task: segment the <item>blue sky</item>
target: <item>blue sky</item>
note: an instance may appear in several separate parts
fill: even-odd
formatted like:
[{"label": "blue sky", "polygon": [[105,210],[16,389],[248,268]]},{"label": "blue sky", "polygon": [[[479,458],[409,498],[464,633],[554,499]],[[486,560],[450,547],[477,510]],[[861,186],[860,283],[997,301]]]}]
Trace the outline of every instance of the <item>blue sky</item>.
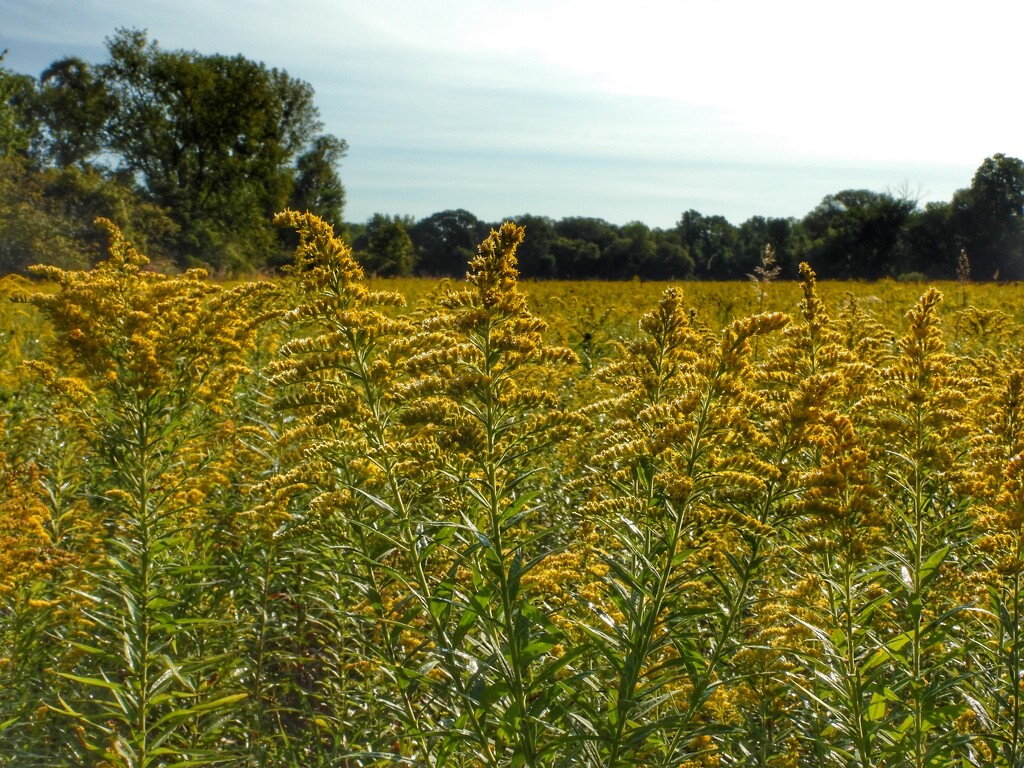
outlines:
[{"label": "blue sky", "polygon": [[517,214],[598,216],[619,224],[638,219],[652,226],[672,227],[686,209],[726,216],[736,224],[753,215],[802,216],[828,194],[852,187],[906,192],[922,200],[948,200],[956,188],[965,187],[982,159],[997,152],[1024,158],[1024,104],[1019,97],[1019,30],[1024,27],[1024,4],[987,0],[951,5],[903,0],[851,3],[744,0],[516,0],[169,0],[0,0],[0,47],[8,48],[6,67],[34,75],[65,54],[99,62],[105,58],[104,40],[119,27],[144,28],[163,48],[246,55],[311,83],[326,130],[350,142],[341,172],[347,191],[346,219],[360,222],[376,212],[422,216],[460,206],[491,222]]}]

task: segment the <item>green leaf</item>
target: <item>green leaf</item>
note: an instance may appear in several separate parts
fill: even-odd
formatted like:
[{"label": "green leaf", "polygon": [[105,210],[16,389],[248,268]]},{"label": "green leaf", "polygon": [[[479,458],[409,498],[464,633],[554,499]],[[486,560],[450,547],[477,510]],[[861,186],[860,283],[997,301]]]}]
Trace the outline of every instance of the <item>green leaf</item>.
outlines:
[{"label": "green leaf", "polygon": [[921,567],[920,574],[920,582],[922,590],[937,576],[939,568],[950,552],[950,546],[946,545],[936,550],[929,555]]},{"label": "green leaf", "polygon": [[102,678],[89,677],[76,675],[64,672],[56,673],[61,677],[87,685],[106,689],[116,693],[120,693],[124,691],[124,686]]},{"label": "green leaf", "polygon": [[879,722],[884,719],[887,711],[887,703],[885,697],[878,693],[872,695],[871,701],[866,711],[866,719],[871,722]]}]

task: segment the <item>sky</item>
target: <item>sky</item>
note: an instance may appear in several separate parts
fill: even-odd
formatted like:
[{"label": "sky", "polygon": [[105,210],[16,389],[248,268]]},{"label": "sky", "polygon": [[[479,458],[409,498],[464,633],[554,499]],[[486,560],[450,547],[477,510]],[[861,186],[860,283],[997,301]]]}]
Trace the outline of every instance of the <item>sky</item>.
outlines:
[{"label": "sky", "polygon": [[120,27],[143,29],[165,49],[243,55],[311,83],[325,129],[350,144],[340,171],[347,195],[346,220],[363,222],[375,212],[423,217],[446,209],[465,208],[483,220],[494,222],[521,214],[600,217],[618,225],[636,220],[668,229],[690,208],[739,223],[752,216],[802,217],[831,192],[862,188],[911,196],[925,202],[949,200],[955,190],[968,186],[981,161],[998,152],[1024,159],[1024,100],[1020,99],[1019,29],[1024,28],[1024,3],[990,0],[951,4],[898,0],[857,2],[730,0],[290,0],[0,0],[0,49],[8,49],[4,67],[37,76],[53,60],[72,55],[97,63],[106,59],[105,41]]}]

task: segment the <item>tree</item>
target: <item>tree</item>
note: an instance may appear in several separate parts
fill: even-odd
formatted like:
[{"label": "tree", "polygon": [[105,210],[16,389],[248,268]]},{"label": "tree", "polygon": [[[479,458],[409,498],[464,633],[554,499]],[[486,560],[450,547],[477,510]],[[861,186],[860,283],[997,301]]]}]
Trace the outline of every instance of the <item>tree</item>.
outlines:
[{"label": "tree", "polygon": [[[41,262],[67,269],[87,269],[103,252],[106,242],[105,234],[93,224],[96,218],[116,218],[124,223],[126,233],[140,246],[167,241],[174,231],[174,224],[163,210],[139,198],[133,189],[90,168],[40,169],[32,167],[25,156],[0,157],[0,275],[13,272],[26,273],[29,266]],[[166,259],[168,255],[155,248],[154,253],[159,259]]]},{"label": "tree", "polygon": [[819,205],[805,216],[803,224],[810,241],[807,257],[821,277],[846,279],[876,279],[887,276],[896,276],[907,269],[906,228],[916,208],[916,201],[905,196],[897,196],[865,190],[845,190],[825,197]]},{"label": "tree", "polygon": [[40,164],[65,168],[73,166],[84,167],[91,165],[102,154],[104,147],[103,132],[105,123],[114,105],[105,85],[93,68],[79,58],[65,58],[53,63],[41,74],[31,104],[32,117],[40,129],[33,142],[33,155]]},{"label": "tree", "polygon": [[475,254],[477,245],[487,234],[488,229],[475,215],[463,209],[441,211],[417,222],[409,231],[416,248],[418,273],[427,276],[461,276],[465,274],[469,259]]},{"label": "tree", "polygon": [[601,258],[601,250],[597,244],[588,240],[563,237],[559,236],[552,244],[550,251],[556,263],[558,277],[566,279],[583,279],[596,277],[600,274]]},{"label": "tree", "polygon": [[591,217],[574,216],[564,218],[555,223],[554,227],[557,235],[564,238],[592,243],[602,252],[613,242],[617,235],[615,227],[603,219]]},{"label": "tree", "polygon": [[949,202],[936,201],[927,203],[922,210],[916,213],[909,222],[906,235],[909,252],[907,264],[909,271],[925,274],[931,277],[946,279],[956,279],[960,254],[966,248],[966,244],[955,228],[953,204]]},{"label": "tree", "polygon": [[761,262],[766,246],[771,246],[774,251],[776,263],[780,269],[780,275],[786,278],[797,278],[800,259],[802,253],[799,222],[792,219],[754,216],[742,223],[738,228],[731,278],[741,278],[752,273]]},{"label": "tree", "polygon": [[344,225],[343,212],[345,200],[345,191],[337,171],[340,161],[346,154],[349,145],[343,140],[329,134],[316,137],[312,142],[310,149],[301,155],[296,162],[296,178],[290,209],[311,212],[332,225],[339,234]]},{"label": "tree", "polygon": [[1000,153],[986,159],[975,173],[970,188],[956,192],[952,201],[954,225],[970,258],[973,269],[978,278],[1024,279],[1024,161]]},{"label": "tree", "polygon": [[39,260],[41,254],[46,254],[50,263],[70,269],[88,267],[88,258],[78,247],[68,232],[70,222],[48,210],[44,179],[42,175],[32,172],[24,158],[17,156],[0,157],[0,274],[17,272],[26,273],[29,266]]},{"label": "tree", "polygon": [[682,243],[696,264],[697,274],[704,277],[719,278],[728,274],[728,266],[733,262],[733,250],[737,236],[736,228],[721,215],[705,216],[691,208],[682,215],[677,227]]},{"label": "tree", "polygon": [[621,227],[616,238],[606,247],[603,257],[605,264],[605,276],[620,279],[626,279],[636,276],[646,276],[655,260],[657,246],[654,234],[646,224],[634,220]]},{"label": "tree", "polygon": [[180,264],[204,263],[222,271],[262,265],[281,242],[269,219],[290,204],[311,208],[340,223],[344,192],[334,167],[345,151],[345,142],[322,133],[311,85],[241,56],[203,55],[195,52],[163,50],[142,31],[121,29],[107,43],[110,60],[93,67],[72,58],[57,62],[42,75],[35,111],[44,128],[40,145],[47,161],[59,167],[90,162],[112,174],[121,173],[138,185],[150,202],[170,212],[178,231],[171,245]]},{"label": "tree", "polygon": [[369,272],[385,276],[411,276],[415,265],[415,248],[406,228],[411,222],[398,216],[389,216],[377,213],[368,220],[365,235],[366,241],[364,266]]},{"label": "tree", "polygon": [[572,279],[597,278],[609,277],[609,265],[605,257],[607,251],[618,235],[616,228],[601,218],[576,216],[563,218],[554,224],[557,239],[552,243],[551,252],[555,259],[559,276]]},{"label": "tree", "polygon": [[141,198],[129,179],[101,172],[90,163],[99,152],[99,132],[105,117],[104,91],[86,64],[76,59],[65,59],[48,68],[37,84],[31,77],[12,73],[0,66],[0,223],[0,273],[25,272],[30,265],[42,261],[64,268],[86,268],[103,252],[106,241],[93,222],[97,217],[116,218],[136,243],[149,248],[158,256],[164,255],[159,244],[175,231],[175,225],[163,210]]},{"label": "tree", "polygon": [[654,262],[644,276],[650,279],[667,280],[689,279],[694,275],[695,263],[689,252],[682,243],[678,231],[674,229],[666,230],[654,229],[656,246]]},{"label": "tree", "polygon": [[1,65],[6,55],[6,50],[0,53],[0,158],[7,157],[25,152],[29,147],[32,137],[32,133],[24,105],[25,97],[33,91],[31,78],[11,72]]},{"label": "tree", "polygon": [[526,278],[550,278],[556,274],[556,264],[550,248],[557,237],[553,220],[547,217],[525,214],[508,219],[525,228],[525,237],[517,252],[518,264],[521,275]]}]

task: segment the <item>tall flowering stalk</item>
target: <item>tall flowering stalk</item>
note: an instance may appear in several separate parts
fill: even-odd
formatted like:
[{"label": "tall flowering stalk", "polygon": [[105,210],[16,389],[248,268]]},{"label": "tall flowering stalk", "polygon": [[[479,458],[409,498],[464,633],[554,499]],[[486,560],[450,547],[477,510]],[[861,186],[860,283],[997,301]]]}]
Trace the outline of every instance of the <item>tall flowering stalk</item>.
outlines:
[{"label": "tall flowering stalk", "polygon": [[970,615],[975,630],[966,649],[972,676],[964,683],[969,707],[957,722],[958,730],[973,737],[966,749],[973,765],[1014,766],[1024,761],[1024,634],[1020,625],[1024,619],[1024,418],[1024,371],[1013,363],[1000,382],[985,387],[974,410],[980,423],[972,441],[969,487],[974,497],[971,571],[963,595],[977,607]]},{"label": "tall flowering stalk", "polygon": [[59,742],[39,708],[39,700],[53,689],[48,671],[63,665],[68,654],[65,648],[56,653],[49,646],[49,636],[54,630],[68,632],[69,610],[62,611],[61,587],[70,586],[62,571],[74,564],[73,554],[59,548],[47,526],[49,511],[40,498],[41,479],[36,467],[11,465],[7,455],[0,453],[0,764],[13,764],[17,759],[27,764],[45,759],[47,749],[60,753]]},{"label": "tall flowering stalk", "polygon": [[[297,229],[300,239],[292,271],[294,306],[282,316],[289,337],[265,369],[275,412],[280,415],[274,472],[260,489],[266,500],[252,517],[267,533],[261,539],[269,547],[258,600],[262,619],[255,635],[253,693],[259,704],[263,742],[256,751],[262,760],[271,759],[279,745],[312,731],[324,754],[338,757],[355,753],[408,752],[429,760],[425,740],[431,726],[420,726],[415,683],[419,661],[405,627],[427,612],[405,600],[404,579],[425,584],[424,562],[417,560],[420,535],[409,507],[430,495],[432,442],[402,420],[407,403],[396,391],[404,379],[397,343],[413,333],[409,321],[386,314],[389,308],[405,303],[400,294],[370,291],[348,246],[317,216],[287,211],[276,217],[276,224]],[[416,723],[405,730],[378,727],[380,722]]]},{"label": "tall flowering stalk", "polygon": [[232,689],[211,639],[217,636],[219,607],[210,600],[214,575],[210,567],[207,499],[216,487],[232,443],[231,411],[235,385],[244,369],[241,358],[254,339],[257,300],[266,289],[252,285],[224,292],[204,282],[199,271],[172,278],[144,271],[146,259],[132,248],[113,224],[101,221],[110,234],[110,257],[90,272],[68,272],[46,266],[35,271],[59,285],[57,292],[30,297],[54,327],[60,367],[32,362],[69,429],[81,436],[90,473],[83,489],[103,534],[104,554],[87,576],[85,618],[94,626],[91,640],[79,643],[82,656],[76,669],[62,676],[76,687],[50,706],[67,717],[84,753],[112,765],[140,768],[174,761],[183,766],[210,757],[224,724],[218,715],[241,695]]},{"label": "tall flowering stalk", "polygon": [[[90,636],[90,628],[80,615],[83,602],[76,594],[85,584],[82,572],[96,561],[95,552],[99,528],[83,497],[83,484],[88,480],[88,469],[82,465],[83,441],[64,421],[62,408],[48,397],[39,381],[25,374],[23,363],[51,348],[51,332],[34,309],[24,303],[30,292],[28,282],[9,278],[0,281],[0,301],[8,300],[12,309],[0,323],[0,348],[5,353],[0,380],[0,429],[4,451],[0,456],[0,552],[4,552],[0,592],[0,724],[0,763],[9,760],[27,765],[47,763],[71,756],[64,724],[39,703],[48,697],[51,702],[65,684],[54,673],[72,670],[81,654],[72,644]],[[50,638],[64,639],[63,647],[55,648]]]},{"label": "tall flowering stalk", "polygon": [[740,626],[727,659],[724,685],[735,699],[741,722],[720,737],[725,752],[735,760],[746,754],[751,765],[771,765],[776,754],[796,755],[800,739],[806,736],[793,714],[801,708],[790,675],[799,668],[792,654],[800,652],[804,632],[786,619],[793,601],[813,602],[821,583],[806,569],[791,573],[793,534],[804,528],[809,487],[817,483],[817,464],[838,435],[846,435],[850,428],[834,410],[838,400],[849,394],[850,382],[838,372],[848,364],[850,355],[841,346],[817,290],[814,273],[804,264],[800,265],[803,297],[797,315],[749,371],[750,392],[746,399],[746,418],[755,425],[739,458],[749,472],[761,481],[724,497],[721,503],[760,524],[761,529],[740,528],[735,536],[734,553],[723,570],[738,584],[747,585],[727,611]]},{"label": "tall flowering stalk", "polygon": [[[757,561],[741,554],[746,535],[757,541],[772,534],[770,527],[729,502],[738,496],[766,489],[758,474],[765,467],[747,447],[758,440],[757,428],[743,413],[757,398],[745,385],[751,340],[786,325],[787,317],[775,314],[761,315],[731,324],[716,345],[683,309],[679,291],[668,290],[657,307],[640,321],[643,336],[630,346],[622,360],[601,373],[620,394],[594,407],[593,417],[608,426],[599,434],[591,478],[595,497],[582,508],[582,514],[593,521],[607,542],[605,600],[592,603],[584,627],[596,656],[587,696],[578,702],[587,714],[580,726],[587,744],[586,762],[593,765],[676,764],[700,765],[719,759],[709,735],[733,715],[718,676],[739,635]],[[723,600],[729,610],[718,612],[715,606]]]},{"label": "tall flowering stalk", "polygon": [[779,646],[800,661],[781,680],[802,694],[803,705],[795,718],[802,752],[820,764],[872,766],[879,762],[885,680],[879,636],[887,604],[879,563],[888,532],[887,518],[878,507],[880,494],[872,476],[868,449],[851,419],[854,404],[879,386],[872,369],[857,356],[864,343],[852,341],[832,319],[818,295],[815,275],[805,263],[801,267],[803,293],[799,321],[787,330],[791,341],[776,357],[807,406],[806,439],[799,468],[801,490],[794,502],[790,549],[792,570],[783,566],[783,604],[788,610],[787,632]]},{"label": "tall flowering stalk", "polygon": [[540,477],[546,448],[587,425],[584,417],[559,409],[555,392],[540,388],[550,366],[576,362],[575,353],[543,343],[544,322],[530,313],[517,283],[515,252],[525,230],[508,222],[489,235],[471,261],[465,289],[441,294],[437,309],[422,317],[419,334],[409,342],[412,353],[407,365],[414,377],[406,391],[419,397],[416,417],[434,433],[438,448],[437,466],[447,485],[433,506],[417,509],[421,539],[415,546],[449,561],[446,568],[409,585],[431,616],[419,642],[431,649],[432,689],[454,726],[437,745],[438,762],[469,759],[473,765],[548,765],[553,750],[561,749],[565,714],[560,708],[566,692],[554,675],[567,661],[553,652],[563,636],[552,616],[547,595],[530,588],[531,573],[545,561],[553,544],[538,523],[548,518]]},{"label": "tall flowering stalk", "polygon": [[348,612],[350,638],[336,633],[335,640],[359,649],[332,673],[340,682],[357,669],[371,690],[347,694],[366,712],[381,709],[402,726],[392,734],[362,733],[354,712],[331,709],[351,755],[383,755],[430,765],[462,764],[467,758],[484,765],[540,764],[553,688],[537,669],[557,642],[554,625],[522,586],[544,555],[528,525],[539,513],[536,456],[584,421],[555,409],[555,395],[529,385],[548,364],[576,359],[571,352],[546,346],[541,339],[544,323],[531,315],[517,286],[514,254],[524,232],[510,223],[490,235],[471,264],[467,290],[443,292],[415,323],[392,319],[373,307],[399,298],[367,291],[346,247],[312,217],[286,213],[281,220],[298,228],[302,239],[296,268],[307,296],[289,318],[316,331],[287,343],[268,371],[281,407],[300,416],[285,440],[294,442],[293,465],[268,486],[281,500],[305,498],[309,512],[292,511],[293,519],[309,522],[311,512],[348,562],[341,567],[356,609]]},{"label": "tall flowering stalk", "polygon": [[877,717],[884,721],[885,761],[920,767],[938,765],[956,742],[958,732],[950,726],[965,705],[954,691],[961,664],[957,648],[961,605],[953,588],[967,533],[967,498],[962,490],[967,426],[966,411],[969,382],[958,372],[955,359],[944,349],[937,312],[942,295],[931,288],[907,314],[907,331],[897,342],[897,353],[882,373],[883,389],[862,399],[867,438],[877,484],[885,500],[884,510],[891,544],[885,548],[883,584],[893,594],[891,623],[876,661],[887,666],[887,689],[876,702]]}]

